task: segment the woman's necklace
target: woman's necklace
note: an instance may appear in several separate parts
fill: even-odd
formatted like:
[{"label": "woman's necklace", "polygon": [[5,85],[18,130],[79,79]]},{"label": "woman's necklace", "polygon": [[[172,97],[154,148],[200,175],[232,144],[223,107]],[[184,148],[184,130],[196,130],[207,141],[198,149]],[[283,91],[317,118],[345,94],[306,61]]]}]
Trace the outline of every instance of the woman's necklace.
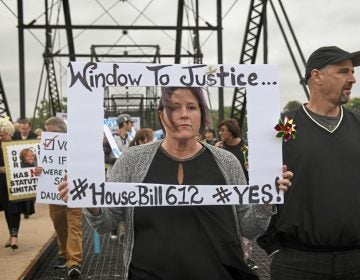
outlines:
[{"label": "woman's necklace", "polygon": [[238,145],[241,141],[241,138],[235,138],[231,137],[233,138],[229,139],[226,141],[224,142],[229,146],[234,146]]},{"label": "woman's necklace", "polygon": [[172,155],[168,152],[161,146],[160,145],[160,149],[166,156],[175,161],[181,163],[189,161],[197,157],[205,151],[205,146],[201,146],[203,147],[196,153],[190,157],[182,159],[180,158],[178,158]]}]

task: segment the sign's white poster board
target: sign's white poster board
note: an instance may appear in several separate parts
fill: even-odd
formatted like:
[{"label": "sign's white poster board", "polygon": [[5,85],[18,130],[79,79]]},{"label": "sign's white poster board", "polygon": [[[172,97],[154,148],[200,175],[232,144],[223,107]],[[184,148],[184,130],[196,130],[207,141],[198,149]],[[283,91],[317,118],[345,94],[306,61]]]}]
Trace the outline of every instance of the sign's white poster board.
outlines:
[{"label": "sign's white poster board", "polygon": [[57,188],[58,184],[62,181],[67,171],[67,137],[66,133],[52,132],[43,132],[41,136],[40,149],[40,156],[39,165],[44,169],[38,179],[38,186],[36,199],[37,203],[53,204],[60,205],[67,205],[59,196],[59,193]]},{"label": "sign's white poster board", "polygon": [[[182,65],[178,64],[170,65],[143,64],[137,63],[93,63],[69,62],[68,69],[68,177],[70,191],[68,203],[68,207],[93,207],[134,206],[201,205],[212,204],[217,205],[246,203],[283,203],[283,195],[275,186],[275,179],[281,175],[282,160],[281,139],[275,137],[276,133],[274,127],[280,115],[277,69],[275,65]],[[104,89],[108,86],[132,86],[143,87],[147,86],[198,87],[246,87],[248,106],[248,130],[250,186],[175,186],[143,184],[116,183],[105,182],[105,175],[103,165],[104,158],[102,149],[104,117],[103,112],[103,99]],[[155,197],[147,199],[146,194],[155,194],[162,203],[155,203]],[[116,197],[132,198],[114,201]]]}]

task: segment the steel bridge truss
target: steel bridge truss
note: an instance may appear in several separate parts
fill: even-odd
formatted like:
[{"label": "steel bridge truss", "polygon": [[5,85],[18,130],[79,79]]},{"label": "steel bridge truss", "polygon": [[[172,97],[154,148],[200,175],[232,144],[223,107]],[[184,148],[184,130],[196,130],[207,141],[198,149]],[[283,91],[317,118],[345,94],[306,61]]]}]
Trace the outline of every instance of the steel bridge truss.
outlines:
[{"label": "steel bridge truss", "polygon": [[[174,63],[181,63],[181,58],[188,57],[193,57],[194,63],[201,63],[203,55],[200,48],[199,38],[202,31],[215,31],[218,35],[218,63],[222,64],[222,35],[221,12],[221,0],[216,0],[217,14],[217,25],[207,24],[199,26],[199,10],[198,0],[194,0],[196,4],[195,25],[183,25],[185,0],[178,0],[177,13],[177,25],[93,25],[76,25],[72,24],[70,11],[69,0],[61,0],[65,19],[65,24],[50,24],[48,21],[47,9],[48,11],[48,0],[45,0],[46,21],[45,24],[37,24],[35,20],[28,24],[24,24],[23,19],[23,0],[17,0],[18,6],[19,53],[20,83],[20,116],[25,118],[25,78],[24,55],[24,30],[29,29],[42,29],[46,31],[47,35],[47,42],[44,55],[44,59],[48,78],[50,102],[53,114],[60,109],[60,98],[56,78],[53,57],[68,57],[71,62],[81,57],[89,57],[100,58],[94,53],[94,49],[91,49],[90,53],[76,53],[73,34],[73,30],[79,29],[90,30],[121,30],[126,33],[129,30],[142,30],[146,31],[163,30],[172,30],[176,31],[175,49],[174,53],[166,54],[161,54],[158,50],[155,57],[158,61],[162,57],[174,57]],[[53,52],[50,36],[52,30],[65,30],[67,37],[68,53],[64,53],[60,51]],[[194,51],[183,53],[181,47],[182,33],[185,29],[193,33],[193,43]],[[103,54],[102,57],[113,57],[128,58],[132,56],[131,54],[124,52],[118,55]],[[219,103],[223,104],[223,89],[219,88]],[[219,116],[223,116],[223,105],[219,110]]]},{"label": "steel bridge truss", "polygon": [[[297,73],[301,84],[308,99],[309,96],[308,91],[298,63],[291,47],[278,13],[274,5],[272,0],[251,0],[249,9],[248,18],[245,29],[245,33],[240,56],[240,64],[255,64],[262,30],[263,30],[263,40],[264,44],[263,48],[264,52],[264,64],[267,63],[268,50],[267,43],[267,3],[269,2],[279,26]],[[246,114],[246,88],[235,88],[233,98],[231,112],[231,117],[238,120],[241,128],[242,128]],[[303,65],[305,68],[305,60],[288,17],[282,4],[281,0],[278,0],[281,11],[285,19],[288,28],[289,28],[291,36],[295,44]]]}]

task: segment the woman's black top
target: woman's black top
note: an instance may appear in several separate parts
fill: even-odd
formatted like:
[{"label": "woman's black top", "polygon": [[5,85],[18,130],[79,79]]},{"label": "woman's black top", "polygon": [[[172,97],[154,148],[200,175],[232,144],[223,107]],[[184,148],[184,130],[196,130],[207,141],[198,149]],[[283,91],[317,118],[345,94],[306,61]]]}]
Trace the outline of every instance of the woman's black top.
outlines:
[{"label": "woman's black top", "polygon": [[242,138],[241,141],[239,144],[232,146],[225,143],[227,142],[224,142],[224,144],[223,148],[228,151],[235,155],[240,162],[241,165],[243,169],[244,174],[246,178],[247,182],[249,182],[249,177],[248,172],[245,166],[245,160],[244,155],[242,150],[245,145],[246,147],[246,144],[244,140]]},{"label": "woman's black top", "polygon": [[[130,280],[140,279],[203,280],[255,279],[243,261],[241,244],[238,237],[231,206],[175,206],[173,207],[137,207],[134,212],[135,234],[135,239],[129,276]],[[225,185],[225,180],[211,153],[206,148],[190,160],[182,162],[184,173],[183,185]],[[160,149],[156,154],[144,181],[148,183],[177,184],[177,178],[179,163]],[[240,276],[249,273],[249,278]]]}]

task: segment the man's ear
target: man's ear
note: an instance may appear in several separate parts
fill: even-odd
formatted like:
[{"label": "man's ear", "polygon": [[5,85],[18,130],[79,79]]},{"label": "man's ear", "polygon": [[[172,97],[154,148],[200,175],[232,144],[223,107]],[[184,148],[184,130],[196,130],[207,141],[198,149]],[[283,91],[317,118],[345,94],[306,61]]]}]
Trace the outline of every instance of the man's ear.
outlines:
[{"label": "man's ear", "polygon": [[320,85],[322,84],[322,79],[320,70],[316,69],[313,69],[311,72],[311,77],[312,75],[313,79],[315,82],[316,83]]},{"label": "man's ear", "polygon": [[158,114],[159,118],[163,124],[163,111],[158,111]]}]

